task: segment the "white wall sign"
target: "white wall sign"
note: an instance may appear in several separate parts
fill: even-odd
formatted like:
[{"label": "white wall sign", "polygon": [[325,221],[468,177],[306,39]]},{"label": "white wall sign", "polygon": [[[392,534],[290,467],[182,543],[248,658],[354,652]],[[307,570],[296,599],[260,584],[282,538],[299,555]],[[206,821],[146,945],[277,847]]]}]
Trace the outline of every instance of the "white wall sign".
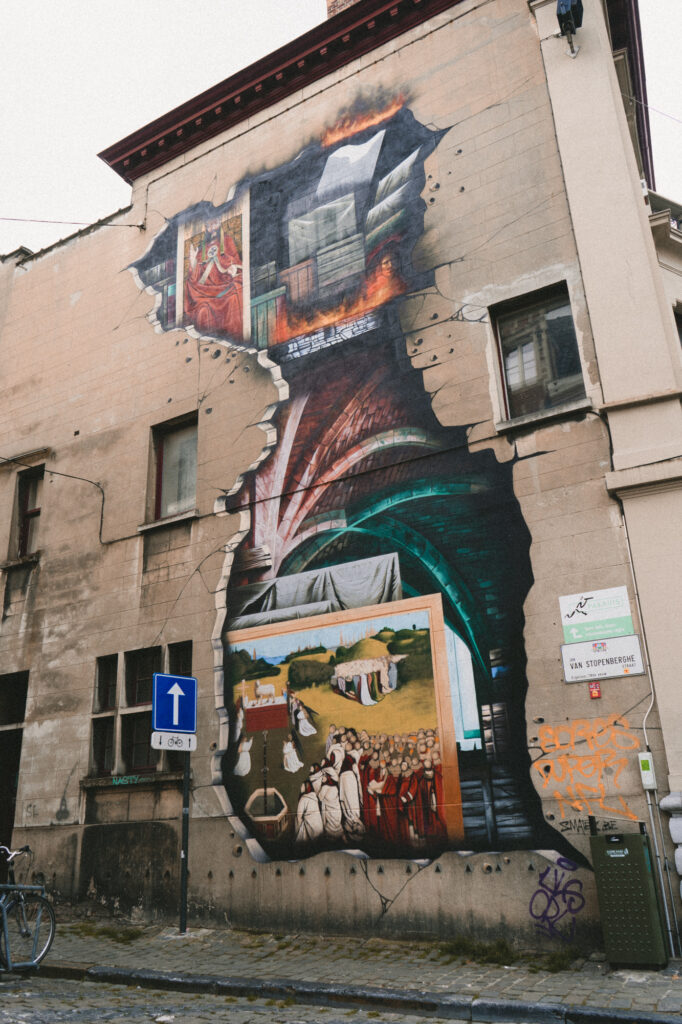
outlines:
[{"label": "white wall sign", "polygon": [[629,600],[626,587],[617,587],[608,589],[588,591],[559,597],[562,624],[565,642],[569,644],[587,640],[632,635],[634,631]]},{"label": "white wall sign", "polygon": [[639,639],[638,635],[631,635],[563,645],[561,648],[564,676],[567,683],[590,680],[644,674],[644,669]]}]

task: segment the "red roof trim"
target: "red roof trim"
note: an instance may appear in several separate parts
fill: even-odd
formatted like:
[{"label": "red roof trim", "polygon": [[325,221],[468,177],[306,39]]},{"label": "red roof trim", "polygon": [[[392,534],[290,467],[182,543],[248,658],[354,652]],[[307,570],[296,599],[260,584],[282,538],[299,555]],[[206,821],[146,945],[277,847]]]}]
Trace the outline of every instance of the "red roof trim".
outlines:
[{"label": "red roof trim", "polygon": [[178,107],[101,152],[98,156],[129,183],[310,83],[323,77],[441,12],[458,4],[460,0],[364,0],[331,18],[252,65]]}]

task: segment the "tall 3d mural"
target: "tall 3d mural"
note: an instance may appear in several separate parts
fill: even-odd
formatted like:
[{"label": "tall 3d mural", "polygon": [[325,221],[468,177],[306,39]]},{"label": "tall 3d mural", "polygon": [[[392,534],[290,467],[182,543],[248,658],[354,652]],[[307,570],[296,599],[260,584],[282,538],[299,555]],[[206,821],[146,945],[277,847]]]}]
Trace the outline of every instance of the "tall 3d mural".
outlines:
[{"label": "tall 3d mural", "polygon": [[[350,113],[289,162],[238,183],[223,206],[200,202],[172,218],[134,269],[142,285],[157,294],[154,318],[163,330],[183,329],[236,346],[264,352],[281,367],[290,391],[273,416],[278,443],[259,467],[246,475],[233,507],[250,506],[250,529],[236,557],[228,589],[224,651],[230,742],[223,759],[223,782],[235,814],[271,859],[299,857],[330,848],[362,850],[371,855],[425,857],[453,848],[569,847],[544,821],[539,798],[530,781],[524,710],[526,685],[522,605],[532,583],[528,532],[513,492],[511,463],[500,463],[491,450],[470,450],[466,422],[444,428],[435,414],[420,374],[409,362],[399,314],[403,297],[434,285],[432,273],[415,270],[413,250],[424,229],[424,163],[444,136],[417,122],[402,96]],[[433,267],[443,254],[428,253]]]}]

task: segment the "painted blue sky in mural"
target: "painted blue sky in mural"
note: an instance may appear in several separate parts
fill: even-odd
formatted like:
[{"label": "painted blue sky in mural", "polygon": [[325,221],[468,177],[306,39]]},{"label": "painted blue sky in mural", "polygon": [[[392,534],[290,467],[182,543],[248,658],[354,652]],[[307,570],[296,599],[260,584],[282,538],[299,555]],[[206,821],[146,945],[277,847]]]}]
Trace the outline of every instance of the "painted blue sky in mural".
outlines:
[{"label": "painted blue sky in mural", "polygon": [[[296,624],[296,633],[277,636],[260,638],[257,642],[258,656],[268,660],[276,658],[280,660],[290,653],[315,645],[323,646],[332,650],[339,646],[349,647],[365,637],[375,635],[383,629],[391,629],[397,631],[401,629],[430,629],[428,612],[420,611],[399,615],[391,614],[390,605],[387,605],[385,614],[376,617],[322,627],[316,626],[312,619],[309,627],[302,624],[299,631],[299,619]],[[251,645],[245,643],[246,649]],[[236,648],[243,645],[235,644]]]}]

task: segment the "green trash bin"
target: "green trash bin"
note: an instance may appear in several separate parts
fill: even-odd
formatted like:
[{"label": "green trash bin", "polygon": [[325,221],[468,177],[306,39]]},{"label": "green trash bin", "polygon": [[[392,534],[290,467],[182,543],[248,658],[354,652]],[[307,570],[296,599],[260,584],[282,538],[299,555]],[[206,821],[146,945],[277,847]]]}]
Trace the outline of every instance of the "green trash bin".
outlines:
[{"label": "green trash bin", "polygon": [[656,887],[648,836],[641,834],[621,834],[591,835],[590,842],[607,960],[613,965],[632,966],[665,967],[668,961],[666,939],[658,893]]}]

